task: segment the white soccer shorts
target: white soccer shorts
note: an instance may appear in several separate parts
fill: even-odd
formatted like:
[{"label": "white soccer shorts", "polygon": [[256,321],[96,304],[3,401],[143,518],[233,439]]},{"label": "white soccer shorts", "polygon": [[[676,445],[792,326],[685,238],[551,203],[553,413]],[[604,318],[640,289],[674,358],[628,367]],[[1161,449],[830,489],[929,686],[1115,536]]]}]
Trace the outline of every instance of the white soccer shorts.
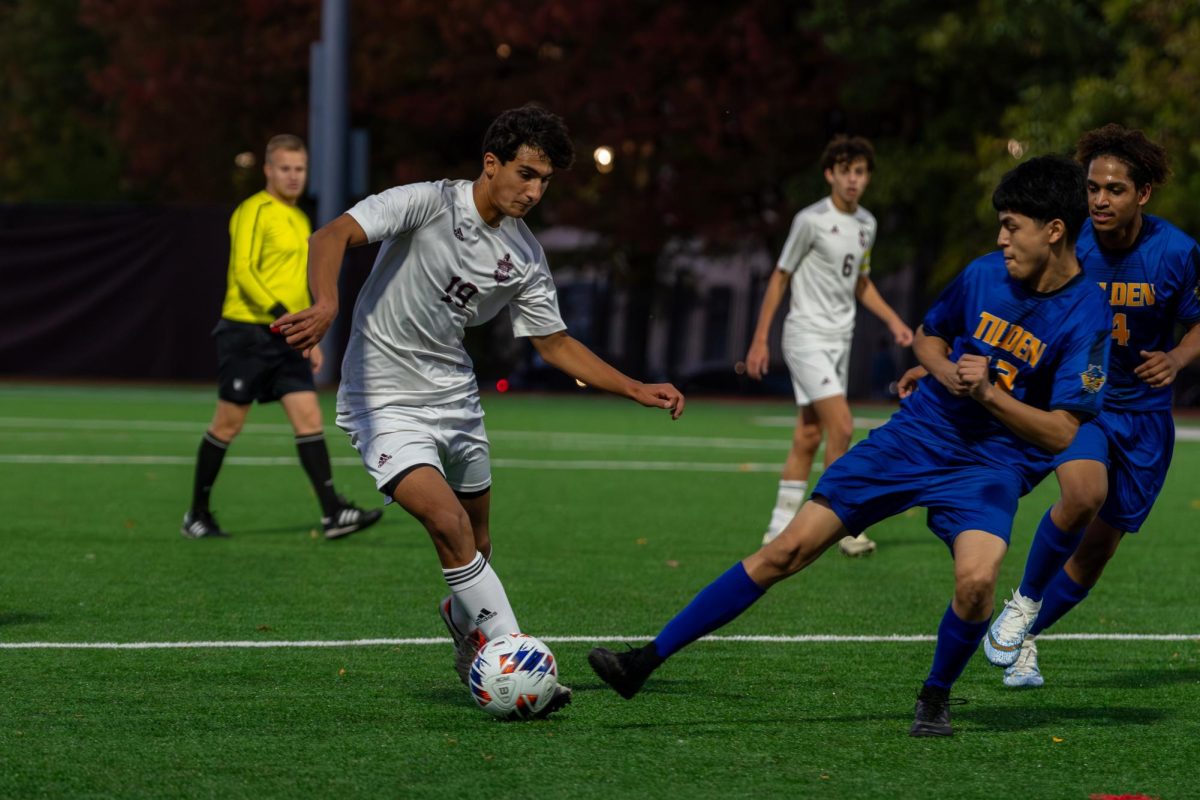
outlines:
[{"label": "white soccer shorts", "polygon": [[846,380],[850,349],[850,343],[836,346],[826,346],[820,349],[807,348],[803,349],[789,348],[785,341],[783,349],[784,358],[790,373],[797,405],[806,407],[816,401],[839,395],[846,395]]},{"label": "white soccer shorts", "polygon": [[462,494],[482,493],[491,483],[489,444],[483,422],[484,414],[477,395],[447,404],[428,406],[389,406],[379,409],[337,414],[336,424],[347,433],[379,490],[397,476],[421,465],[429,465],[438,469],[455,492]]}]

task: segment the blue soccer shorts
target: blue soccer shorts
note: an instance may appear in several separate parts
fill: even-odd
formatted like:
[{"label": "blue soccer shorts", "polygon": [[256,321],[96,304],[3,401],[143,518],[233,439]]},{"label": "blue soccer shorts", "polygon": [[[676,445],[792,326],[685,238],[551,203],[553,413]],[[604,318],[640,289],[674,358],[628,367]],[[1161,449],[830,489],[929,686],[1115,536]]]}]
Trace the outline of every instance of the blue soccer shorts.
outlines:
[{"label": "blue soccer shorts", "polygon": [[1052,461],[1054,468],[1073,460],[1093,460],[1103,462],[1108,470],[1108,495],[1098,515],[1106,523],[1123,532],[1137,532],[1148,516],[1163,486],[1172,455],[1175,435],[1174,421],[1170,411],[1119,411],[1106,409],[1099,415],[1081,426],[1072,444]]},{"label": "blue soccer shorts", "polygon": [[867,439],[856,444],[822,475],[812,494],[824,498],[845,526],[855,536],[877,522],[916,506],[926,507],[928,528],[951,547],[959,532],[981,529],[1008,542],[1019,498],[1028,488],[1018,471],[1009,465],[989,462],[985,452],[921,422],[894,417],[885,425],[872,431]]}]

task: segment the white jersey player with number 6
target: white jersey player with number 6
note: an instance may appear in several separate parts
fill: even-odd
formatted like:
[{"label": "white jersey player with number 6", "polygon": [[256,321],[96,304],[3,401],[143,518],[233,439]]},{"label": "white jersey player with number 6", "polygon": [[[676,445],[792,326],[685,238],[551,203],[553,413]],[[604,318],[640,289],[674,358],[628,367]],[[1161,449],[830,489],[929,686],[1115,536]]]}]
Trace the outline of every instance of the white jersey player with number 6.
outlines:
[{"label": "white jersey player with number 6", "polygon": [[[791,291],[790,308],[784,324],[782,347],[799,411],[792,444],[780,480],[776,503],[763,538],[764,545],[776,537],[790,521],[803,502],[815,453],[825,437],[825,468],[848,450],[854,424],[846,398],[846,378],[857,305],[859,301],[887,324],[898,345],[909,346],[914,334],[880,295],[870,278],[870,254],[874,245],[877,226],[874,216],[858,204],[869,182],[875,157],[870,142],[860,137],[837,136],[828,144],[822,156],[822,168],[832,194],[797,213],[764,297],[753,340],[746,358],[747,373],[759,381],[768,369],[770,358],[768,340],[771,324],[787,290]],[[839,542],[841,552],[852,557],[872,553],[876,544],[863,534]]]},{"label": "white jersey player with number 6", "polygon": [[[507,305],[517,337],[528,337],[544,361],[592,387],[628,397],[645,406],[668,410],[674,420],[684,411],[684,396],[670,384],[644,384],[625,376],[566,333],[544,252],[522,219],[540,200],[556,170],[569,169],[575,152],[561,117],[531,105],[501,113],[486,131],[482,149],[482,172],[475,181],[445,181],[400,186],[366,199],[315,233],[310,242],[309,273],[314,305],[275,321],[290,345],[306,353],[321,340],[338,312],[337,279],[346,248],[372,242],[383,242],[370,276],[357,299],[338,394],[338,425],[346,430],[381,492],[424,524],[436,549],[450,593],[438,607],[456,645],[455,666],[464,684],[476,651],[486,640],[521,631],[501,582],[491,565],[489,448],[473,365],[462,344],[465,327],[486,323]],[[538,715],[550,714],[570,702],[571,691],[560,684]]]}]

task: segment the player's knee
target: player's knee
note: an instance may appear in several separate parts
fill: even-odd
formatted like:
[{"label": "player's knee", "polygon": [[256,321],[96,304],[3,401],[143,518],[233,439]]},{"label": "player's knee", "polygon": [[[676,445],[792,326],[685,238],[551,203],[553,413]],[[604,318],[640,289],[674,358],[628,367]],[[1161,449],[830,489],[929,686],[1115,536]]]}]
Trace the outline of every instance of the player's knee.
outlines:
[{"label": "player's knee", "polygon": [[854,428],[853,418],[848,417],[844,419],[840,419],[834,424],[830,426],[829,433],[830,440],[841,445],[844,450],[853,436]]},{"label": "player's knee", "polygon": [[973,617],[982,615],[990,610],[993,602],[996,580],[992,574],[981,572],[970,572],[956,576],[955,598],[959,607],[964,609]]},{"label": "player's knee", "polygon": [[213,436],[226,443],[231,442],[242,430],[244,423],[244,419],[218,419],[213,421],[209,429]]},{"label": "player's knee", "polygon": [[816,452],[819,447],[821,442],[822,434],[820,427],[815,425],[804,425],[797,428],[793,435],[793,447],[799,452],[812,454]]},{"label": "player's knee", "polygon": [[438,550],[462,555],[476,550],[476,542],[468,515],[462,509],[438,509],[421,519]]},{"label": "player's knee", "polygon": [[1070,488],[1063,493],[1060,506],[1066,530],[1078,530],[1085,527],[1095,518],[1106,498],[1106,490],[1094,486],[1078,485]]}]

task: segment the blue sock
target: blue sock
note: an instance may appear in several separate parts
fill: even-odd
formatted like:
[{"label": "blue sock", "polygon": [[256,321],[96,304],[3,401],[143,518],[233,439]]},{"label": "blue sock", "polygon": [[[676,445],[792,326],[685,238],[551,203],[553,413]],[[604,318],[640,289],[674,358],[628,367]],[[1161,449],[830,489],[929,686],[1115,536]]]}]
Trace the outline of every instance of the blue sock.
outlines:
[{"label": "blue sock", "polygon": [[765,594],[765,590],[757,585],[747,574],[742,563],[738,562],[697,594],[688,606],[668,622],[654,641],[655,649],[660,657],[665,659],[692,642],[723,626],[737,617]]},{"label": "blue sock", "polygon": [[1033,635],[1037,635],[1050,626],[1086,598],[1090,591],[1090,587],[1085,587],[1077,583],[1062,569],[1058,573],[1046,588],[1041,609],[1034,625],[1029,632]]},{"label": "blue sock", "polygon": [[939,626],[933,664],[925,684],[935,686],[948,690],[959,677],[978,647],[989,626],[989,620],[974,622],[962,621],[950,605],[947,609]]},{"label": "blue sock", "polygon": [[1037,529],[1027,558],[1024,575],[1019,590],[1024,597],[1035,601],[1042,599],[1047,586],[1071,556],[1082,537],[1083,530],[1071,531],[1063,531],[1052,520],[1051,511],[1047,510]]}]

